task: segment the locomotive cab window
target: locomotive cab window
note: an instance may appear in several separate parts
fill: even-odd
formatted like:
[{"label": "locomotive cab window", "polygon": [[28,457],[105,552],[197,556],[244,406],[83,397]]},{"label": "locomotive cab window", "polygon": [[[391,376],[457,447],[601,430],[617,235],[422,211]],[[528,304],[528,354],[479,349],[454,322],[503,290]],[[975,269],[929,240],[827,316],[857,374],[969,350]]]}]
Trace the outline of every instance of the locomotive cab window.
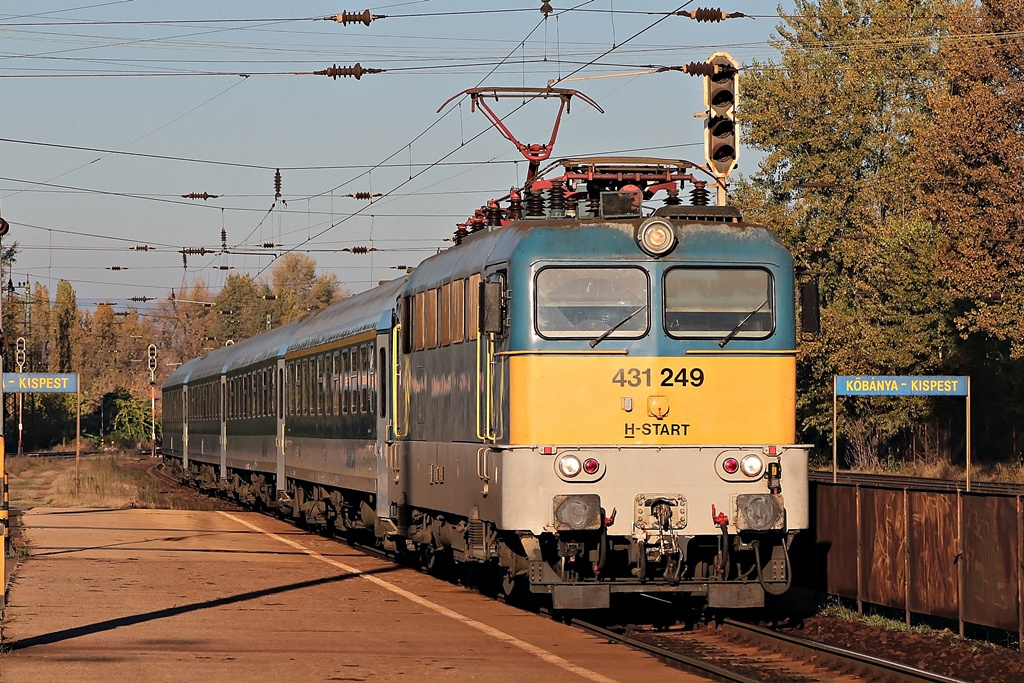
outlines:
[{"label": "locomotive cab window", "polygon": [[774,328],[774,299],[773,282],[769,271],[759,268],[673,268],[666,273],[664,281],[664,318],[667,335],[677,338],[702,339],[764,339],[770,336]]},{"label": "locomotive cab window", "polygon": [[609,338],[641,338],[649,330],[649,283],[646,271],[631,267],[596,268],[546,267],[536,275],[536,325],[538,333],[545,338],[561,338],[588,339],[607,334]]}]

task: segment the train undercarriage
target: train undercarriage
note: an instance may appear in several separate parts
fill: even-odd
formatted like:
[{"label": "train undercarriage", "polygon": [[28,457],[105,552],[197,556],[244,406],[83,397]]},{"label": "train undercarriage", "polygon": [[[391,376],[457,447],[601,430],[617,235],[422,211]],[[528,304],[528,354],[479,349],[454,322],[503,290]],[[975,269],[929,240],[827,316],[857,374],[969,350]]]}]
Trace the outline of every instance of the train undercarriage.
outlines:
[{"label": "train undercarriage", "polygon": [[508,596],[547,597],[555,610],[601,609],[610,607],[612,594],[652,594],[668,598],[692,596],[712,608],[763,607],[766,593],[777,595],[787,591],[793,574],[788,552],[794,533],[779,532],[739,534],[729,533],[724,523],[718,535],[690,536],[672,527],[672,513],[655,500],[649,510],[658,523],[631,536],[610,534],[606,524],[596,531],[561,531],[537,535],[501,530],[472,511],[468,518],[396,503],[391,518],[381,519],[375,511],[375,495],[368,492],[345,490],[289,479],[285,491],[278,492],[273,474],[231,469],[225,479],[218,476],[219,466],[191,460],[187,472],[176,457],[163,458],[170,476],[207,494],[228,498],[253,509],[268,511],[317,532],[344,536],[351,541],[376,547],[400,561],[450,579],[466,580],[469,575],[479,588]]}]

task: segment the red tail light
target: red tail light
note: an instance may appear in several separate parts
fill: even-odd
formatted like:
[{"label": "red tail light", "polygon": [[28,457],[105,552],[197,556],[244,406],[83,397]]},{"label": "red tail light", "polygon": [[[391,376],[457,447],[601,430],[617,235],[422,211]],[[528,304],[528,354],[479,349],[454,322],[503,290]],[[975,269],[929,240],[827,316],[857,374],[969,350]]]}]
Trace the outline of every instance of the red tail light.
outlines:
[{"label": "red tail light", "polygon": [[734,474],[738,471],[739,467],[739,461],[735,458],[730,457],[725,459],[722,463],[722,466],[725,472],[729,474]]}]

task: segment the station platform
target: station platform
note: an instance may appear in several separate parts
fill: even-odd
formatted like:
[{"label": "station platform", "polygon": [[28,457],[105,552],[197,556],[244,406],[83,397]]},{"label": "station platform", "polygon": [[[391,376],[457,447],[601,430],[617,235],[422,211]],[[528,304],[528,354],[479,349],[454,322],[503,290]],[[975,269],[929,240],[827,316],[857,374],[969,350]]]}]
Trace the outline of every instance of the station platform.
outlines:
[{"label": "station platform", "polygon": [[363,681],[481,680],[608,681],[696,681],[704,679],[667,667],[654,658],[561,624],[365,553],[337,541],[304,532],[280,520],[251,512],[39,508],[25,512],[22,529],[30,545],[30,558],[19,567],[10,586],[4,620],[0,680],[4,683],[70,681],[231,681],[330,680]]}]

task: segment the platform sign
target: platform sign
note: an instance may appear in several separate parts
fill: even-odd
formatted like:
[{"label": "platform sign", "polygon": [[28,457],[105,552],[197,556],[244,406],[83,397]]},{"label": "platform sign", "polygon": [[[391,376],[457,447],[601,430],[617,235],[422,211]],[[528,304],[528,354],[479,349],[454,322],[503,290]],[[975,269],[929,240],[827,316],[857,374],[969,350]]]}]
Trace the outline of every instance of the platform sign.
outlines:
[{"label": "platform sign", "polygon": [[837,376],[835,387],[837,396],[966,396],[968,392],[968,376]]},{"label": "platform sign", "polygon": [[838,399],[842,396],[961,396],[966,398],[966,438],[965,442],[966,468],[966,489],[970,492],[971,480],[971,401],[969,376],[834,376],[833,407],[833,483],[837,482],[838,456]]},{"label": "platform sign", "polygon": [[70,373],[56,374],[50,373],[3,373],[3,391],[13,393],[78,393],[78,373]]}]

